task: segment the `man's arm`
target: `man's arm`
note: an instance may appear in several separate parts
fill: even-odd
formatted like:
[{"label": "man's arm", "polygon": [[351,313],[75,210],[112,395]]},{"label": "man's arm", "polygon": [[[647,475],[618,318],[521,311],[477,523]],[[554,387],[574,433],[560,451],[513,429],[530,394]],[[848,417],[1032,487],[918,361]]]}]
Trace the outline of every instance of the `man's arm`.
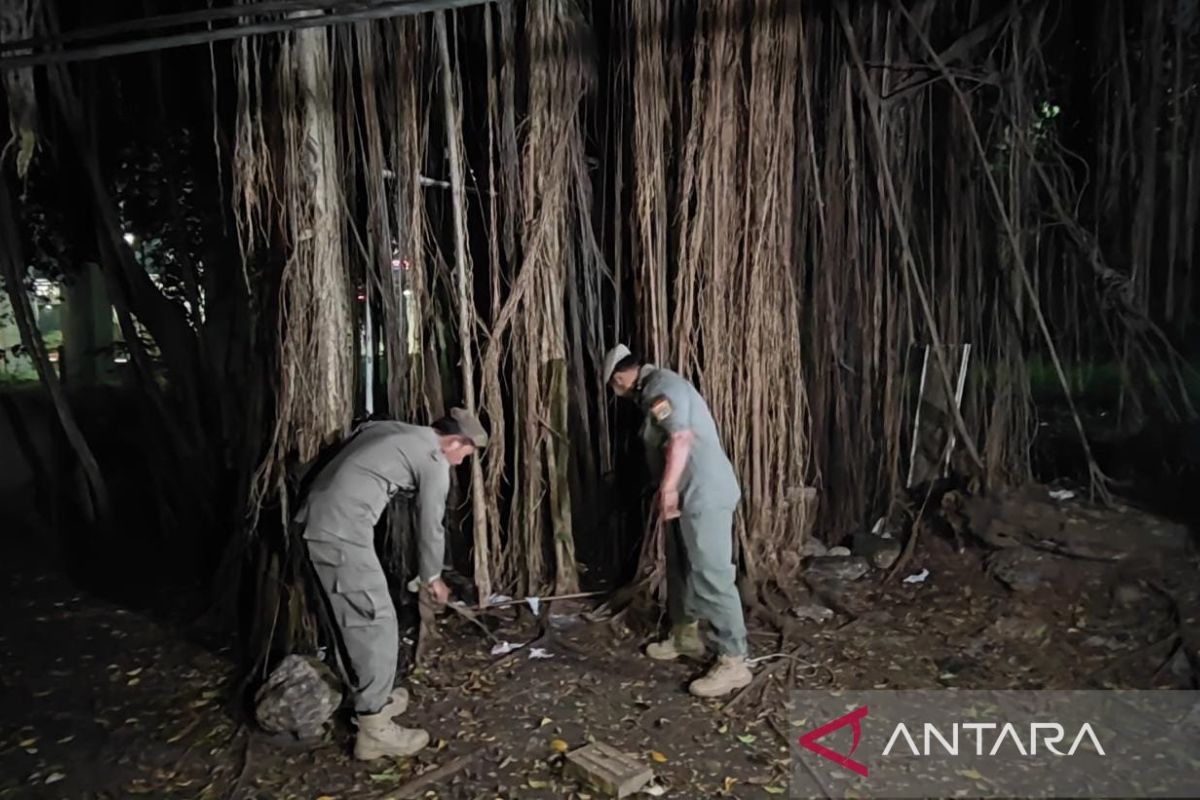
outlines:
[{"label": "man's arm", "polygon": [[679,516],[678,485],[687,464],[694,435],[689,426],[688,396],[684,393],[666,390],[652,396],[647,407],[647,412],[669,436],[664,455],[665,464],[658,492],[660,511],[665,519],[673,519]]},{"label": "man's arm", "polygon": [[686,429],[677,432],[671,433],[666,447],[664,472],[659,491],[668,492],[677,492],[679,481],[686,466],[693,438],[691,430]]},{"label": "man's arm", "polygon": [[441,577],[445,557],[443,520],[450,481],[449,468],[443,463],[434,463],[422,478],[417,491],[418,509],[418,530],[419,576],[423,584],[427,585]]}]

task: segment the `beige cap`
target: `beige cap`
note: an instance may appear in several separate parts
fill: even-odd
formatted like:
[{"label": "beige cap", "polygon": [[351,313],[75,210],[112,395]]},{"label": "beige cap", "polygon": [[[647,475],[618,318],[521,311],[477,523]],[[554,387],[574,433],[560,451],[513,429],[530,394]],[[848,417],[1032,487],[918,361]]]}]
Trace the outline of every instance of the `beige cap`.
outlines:
[{"label": "beige cap", "polygon": [[458,425],[461,435],[470,440],[477,449],[485,448],[489,443],[489,435],[477,417],[465,409],[456,407],[451,409],[450,416]]},{"label": "beige cap", "polygon": [[618,364],[623,360],[632,354],[628,347],[623,344],[618,344],[608,351],[604,358],[602,370],[602,382],[603,386],[608,384]]}]

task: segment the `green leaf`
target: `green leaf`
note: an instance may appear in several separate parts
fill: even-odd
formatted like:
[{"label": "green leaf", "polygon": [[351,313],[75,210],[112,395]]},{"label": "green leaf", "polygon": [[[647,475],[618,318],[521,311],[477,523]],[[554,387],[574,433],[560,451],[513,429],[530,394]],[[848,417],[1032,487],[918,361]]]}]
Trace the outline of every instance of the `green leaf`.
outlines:
[{"label": "green leaf", "polygon": [[749,745],[756,741],[757,737],[752,734],[737,735],[738,740],[744,744]]},{"label": "green leaf", "polygon": [[369,777],[372,781],[381,782],[396,782],[400,780],[401,776],[393,770],[390,769],[383,772],[370,774]]}]

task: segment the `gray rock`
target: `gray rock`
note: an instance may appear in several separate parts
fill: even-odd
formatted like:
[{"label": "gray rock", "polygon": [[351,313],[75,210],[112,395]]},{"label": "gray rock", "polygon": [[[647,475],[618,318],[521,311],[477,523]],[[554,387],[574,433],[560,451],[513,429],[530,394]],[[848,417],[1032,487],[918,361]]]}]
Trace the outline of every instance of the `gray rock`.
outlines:
[{"label": "gray rock", "polygon": [[1021,547],[1000,549],[987,559],[987,572],[1016,592],[1031,592],[1054,582],[1060,575],[1058,559],[1050,554]]},{"label": "gray rock", "polygon": [[849,548],[842,546],[835,546],[827,551],[827,556],[838,557],[851,556],[851,551]]},{"label": "gray rock", "polygon": [[828,549],[825,544],[815,538],[809,537],[804,542],[802,546],[801,553],[802,557],[814,557],[827,555]]},{"label": "gray rock", "polygon": [[282,659],[255,695],[256,719],[263,730],[274,734],[289,733],[300,740],[320,736],[323,727],[340,705],[342,698],[341,684],[335,674],[325,663],[314,657],[292,654]]},{"label": "gray rock", "polygon": [[828,622],[835,617],[835,612],[830,608],[813,603],[798,606],[792,609],[792,613],[799,619],[822,623]]},{"label": "gray rock", "polygon": [[870,571],[870,564],[866,559],[858,556],[829,556],[811,558],[807,565],[806,574],[810,577],[825,580],[839,580],[852,581],[860,579]]}]

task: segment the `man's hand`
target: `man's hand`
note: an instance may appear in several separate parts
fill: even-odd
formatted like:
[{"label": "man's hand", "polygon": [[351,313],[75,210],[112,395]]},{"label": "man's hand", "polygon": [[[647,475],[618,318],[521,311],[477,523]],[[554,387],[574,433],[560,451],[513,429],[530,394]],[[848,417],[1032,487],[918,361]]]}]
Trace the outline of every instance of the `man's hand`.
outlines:
[{"label": "man's hand", "polygon": [[442,578],[438,577],[429,583],[428,588],[429,594],[436,604],[440,606],[446,604],[450,597],[450,590],[448,586]]},{"label": "man's hand", "polygon": [[660,515],[664,521],[674,520],[680,516],[678,491],[674,489],[660,488],[658,495],[658,505]]}]

